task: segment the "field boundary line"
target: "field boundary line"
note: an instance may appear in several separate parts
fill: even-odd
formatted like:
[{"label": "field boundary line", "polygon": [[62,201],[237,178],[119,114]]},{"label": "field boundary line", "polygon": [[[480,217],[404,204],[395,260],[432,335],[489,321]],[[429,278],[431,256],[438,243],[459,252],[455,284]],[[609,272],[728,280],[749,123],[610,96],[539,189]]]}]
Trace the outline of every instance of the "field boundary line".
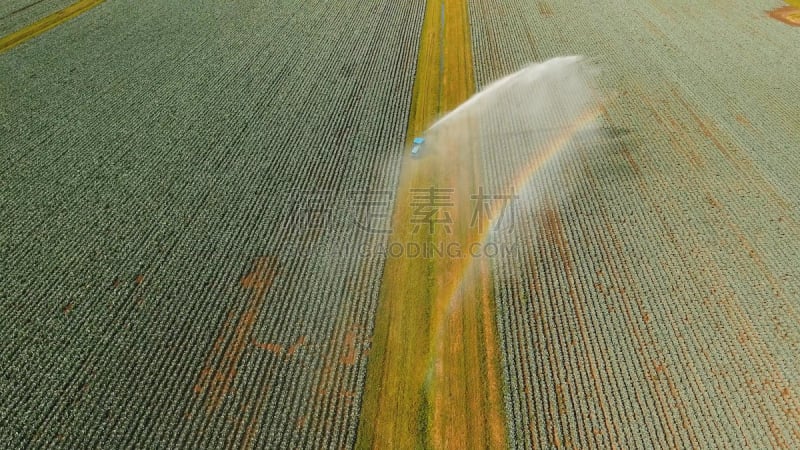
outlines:
[{"label": "field boundary line", "polygon": [[4,37],[0,38],[0,53],[7,51],[14,47],[35,37],[69,20],[78,16],[104,2],[106,0],[80,0],[62,9],[55,12],[27,26]]}]

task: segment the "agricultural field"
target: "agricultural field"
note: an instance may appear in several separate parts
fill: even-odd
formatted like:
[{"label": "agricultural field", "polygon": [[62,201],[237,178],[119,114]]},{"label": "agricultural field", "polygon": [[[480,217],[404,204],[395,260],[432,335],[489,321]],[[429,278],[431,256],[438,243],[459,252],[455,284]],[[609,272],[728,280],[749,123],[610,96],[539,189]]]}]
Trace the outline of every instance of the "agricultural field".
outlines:
[{"label": "agricultural field", "polygon": [[[800,441],[800,109],[797,86],[800,4],[780,1],[603,0],[243,1],[232,2],[11,0],[0,8],[0,448],[796,448]],[[512,221],[500,238],[496,208],[486,224],[472,207],[487,191]],[[472,95],[526,66],[513,89],[465,106]],[[428,245],[485,250],[483,255],[410,254]],[[425,137],[418,157],[409,153],[417,137]],[[489,254],[487,243],[508,250]]]},{"label": "agricultural field", "polygon": [[68,7],[74,3],[74,0],[8,0],[0,4],[0,37],[4,37],[11,34],[56,12]]}]

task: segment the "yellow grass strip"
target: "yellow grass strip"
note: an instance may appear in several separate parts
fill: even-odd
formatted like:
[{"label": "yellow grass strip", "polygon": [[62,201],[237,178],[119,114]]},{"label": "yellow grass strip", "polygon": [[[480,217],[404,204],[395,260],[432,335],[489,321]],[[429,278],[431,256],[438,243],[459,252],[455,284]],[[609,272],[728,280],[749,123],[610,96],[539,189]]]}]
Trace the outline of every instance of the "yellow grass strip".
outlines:
[{"label": "yellow grass strip", "polygon": [[[405,255],[387,258],[369,363],[357,448],[502,448],[507,446],[492,286],[487,260],[470,265],[470,260],[443,256],[428,257]],[[484,230],[469,228],[472,210],[472,195],[481,183],[480,166],[472,159],[477,155],[468,148],[473,140],[459,132],[440,139],[434,154],[425,153],[420,161],[406,157],[403,163],[393,220],[393,232],[388,242],[442,245],[456,244],[462,249],[479,240]],[[423,24],[407,139],[417,137],[441,115],[468,99],[475,90],[467,4],[465,0],[428,0]],[[451,190],[452,229],[448,233],[440,226],[432,233],[414,229],[414,190],[433,187]],[[469,282],[460,283],[464,273]]]},{"label": "yellow grass strip", "polygon": [[81,0],[40,20],[24,28],[10,34],[0,39],[0,53],[4,52],[69,20],[85,12],[106,0]]}]

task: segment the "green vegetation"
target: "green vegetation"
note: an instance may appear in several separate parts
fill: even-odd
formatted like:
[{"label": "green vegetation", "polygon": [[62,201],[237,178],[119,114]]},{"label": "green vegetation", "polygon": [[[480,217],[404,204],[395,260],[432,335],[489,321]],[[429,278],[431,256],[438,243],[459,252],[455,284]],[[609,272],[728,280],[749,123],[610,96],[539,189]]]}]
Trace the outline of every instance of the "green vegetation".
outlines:
[{"label": "green vegetation", "polygon": [[[106,0],[80,0],[37,21],[19,30],[0,38],[0,52],[5,51],[47,31],[81,14],[82,14]],[[4,18],[9,18],[26,10],[24,7],[10,11]]]},{"label": "green vegetation", "polygon": [[[563,448],[793,448],[800,439],[800,347],[800,178],[797,29],[768,16],[782,1],[607,0],[312,1],[109,0],[48,22],[73,1],[10,0],[0,10],[0,185],[0,448],[346,448],[368,446]],[[514,172],[527,163],[525,152],[498,152],[460,161],[470,137],[450,135],[433,159],[406,160],[407,144],[436,118],[488,83],[532,62],[567,54],[584,54],[603,68],[600,89],[608,96],[601,138],[570,140],[565,156],[542,168],[529,183],[537,201],[518,210],[513,238],[520,251],[465,268],[443,258],[411,261],[358,251],[410,237],[408,188],[451,185],[468,196],[476,184]],[[475,232],[459,228],[424,239],[467,244],[477,239]],[[384,228],[394,211],[393,234],[364,230],[365,216]],[[513,140],[517,149],[533,142],[523,135],[479,139]],[[392,195],[365,202],[363,192]],[[469,307],[448,309],[454,297]],[[459,273],[472,281],[459,290]]]}]

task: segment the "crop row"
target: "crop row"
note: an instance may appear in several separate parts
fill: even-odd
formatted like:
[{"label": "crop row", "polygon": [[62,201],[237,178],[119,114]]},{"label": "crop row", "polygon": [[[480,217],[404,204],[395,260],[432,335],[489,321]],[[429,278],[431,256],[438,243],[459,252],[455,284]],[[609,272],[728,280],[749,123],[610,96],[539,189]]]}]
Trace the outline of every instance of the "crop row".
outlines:
[{"label": "crop row", "polygon": [[[10,447],[57,442],[74,447],[177,446],[217,448],[228,445],[291,447],[349,446],[353,443],[382,260],[340,259],[323,251],[295,254],[295,246],[354,248],[382,237],[361,233],[350,224],[332,222],[321,232],[297,226],[295,210],[284,205],[288,193],[334,192],[326,208],[336,211],[350,207],[349,191],[393,188],[406,122],[422,7],[394,2],[338,2],[217,3],[148,2],[129,5],[112,1],[2,56],[0,63],[16,91],[4,117],[2,183],[0,210],[6,219],[0,249],[3,268],[0,359],[7,370],[2,382],[3,444]],[[242,280],[261,256],[275,258],[277,272],[267,291],[246,286]],[[221,394],[219,382],[197,388],[206,370],[229,377],[230,388]],[[218,406],[208,399],[220,394]]]},{"label": "crop row", "polygon": [[[493,260],[511,442],[517,447],[530,448],[564,445],[580,447],[702,447],[779,446],[794,440],[798,425],[781,412],[793,408],[799,373],[792,354],[800,332],[796,326],[799,310],[794,302],[800,292],[793,263],[800,254],[795,238],[800,231],[795,183],[797,137],[787,133],[783,120],[792,110],[792,102],[771,89],[767,80],[783,83],[797,64],[768,73],[760,57],[773,61],[786,47],[787,30],[759,16],[764,12],[744,1],[722,8],[679,3],[485,1],[470,1],[478,86],[513,71],[528,62],[566,54],[585,54],[602,66],[601,87],[610,100],[601,122],[607,131],[571,140],[562,153],[530,178],[511,239],[525,250]],[[496,189],[542,145],[536,134],[488,140],[484,166]],[[510,127],[507,121],[485,125],[484,133]]]},{"label": "crop row", "polygon": [[0,38],[7,35],[33,23],[74,3],[74,0],[46,0],[42,1],[32,0],[13,0],[4,2],[0,7]]}]

